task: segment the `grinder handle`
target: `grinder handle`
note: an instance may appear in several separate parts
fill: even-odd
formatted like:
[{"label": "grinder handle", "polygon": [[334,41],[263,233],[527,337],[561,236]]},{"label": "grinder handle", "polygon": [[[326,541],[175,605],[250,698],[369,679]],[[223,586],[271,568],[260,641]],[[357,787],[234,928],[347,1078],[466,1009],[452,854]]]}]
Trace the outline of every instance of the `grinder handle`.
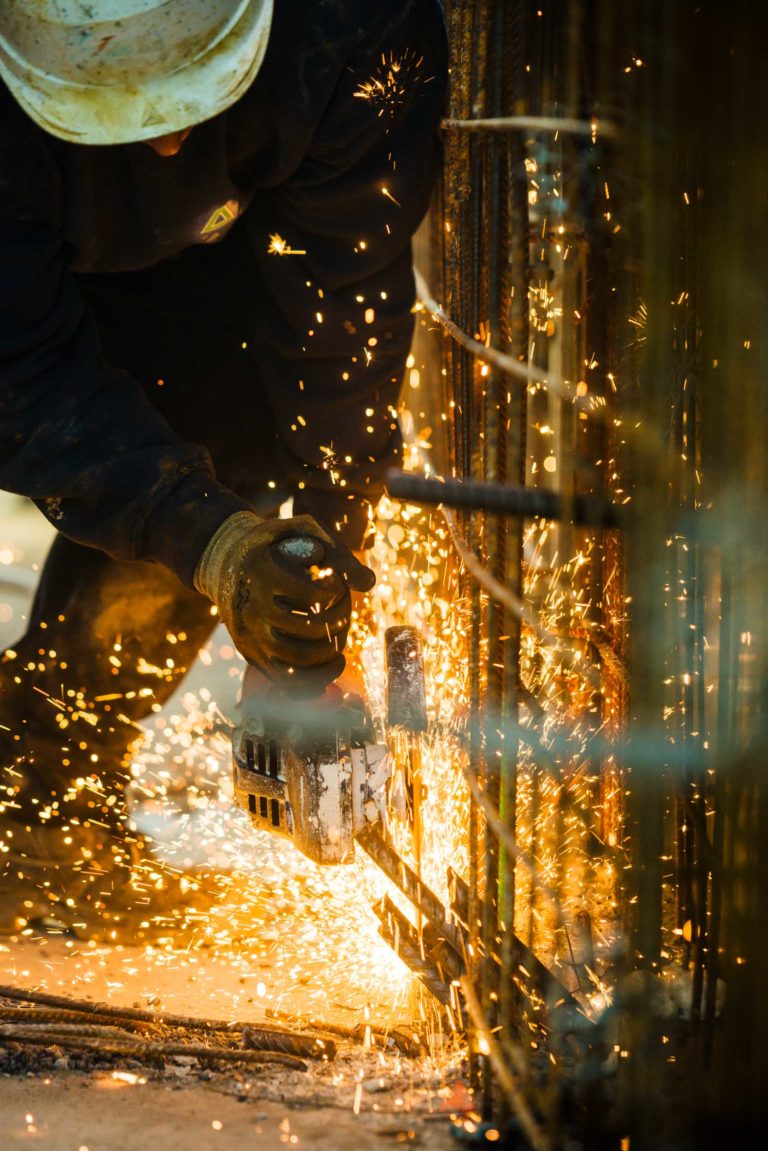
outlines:
[{"label": "grinder handle", "polygon": [[325,547],[321,541],[311,536],[289,536],[277,542],[275,546],[278,551],[284,558],[299,562],[308,567],[321,564],[325,555]]}]

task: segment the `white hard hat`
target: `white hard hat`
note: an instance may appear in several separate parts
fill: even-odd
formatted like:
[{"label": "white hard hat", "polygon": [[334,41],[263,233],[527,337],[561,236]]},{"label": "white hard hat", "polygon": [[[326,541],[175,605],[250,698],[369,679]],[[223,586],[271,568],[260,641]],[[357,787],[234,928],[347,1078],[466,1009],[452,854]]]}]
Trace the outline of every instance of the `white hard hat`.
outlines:
[{"label": "white hard hat", "polygon": [[264,58],[272,20],[273,0],[0,0],[0,76],[28,115],[45,130],[67,141],[96,145],[134,142],[179,131],[217,115],[238,100],[254,79]]}]

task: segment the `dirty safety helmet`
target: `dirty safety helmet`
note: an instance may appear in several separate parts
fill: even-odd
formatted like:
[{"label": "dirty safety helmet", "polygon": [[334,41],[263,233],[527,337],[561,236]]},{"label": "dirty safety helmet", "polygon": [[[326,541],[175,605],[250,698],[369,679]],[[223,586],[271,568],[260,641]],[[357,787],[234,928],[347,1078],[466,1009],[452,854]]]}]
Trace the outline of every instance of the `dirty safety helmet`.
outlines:
[{"label": "dirty safety helmet", "polygon": [[272,20],[273,0],[0,0],[0,75],[20,105],[37,124],[55,136],[73,142],[96,145],[127,143],[177,132],[215,116],[237,101],[250,85],[264,60]]}]

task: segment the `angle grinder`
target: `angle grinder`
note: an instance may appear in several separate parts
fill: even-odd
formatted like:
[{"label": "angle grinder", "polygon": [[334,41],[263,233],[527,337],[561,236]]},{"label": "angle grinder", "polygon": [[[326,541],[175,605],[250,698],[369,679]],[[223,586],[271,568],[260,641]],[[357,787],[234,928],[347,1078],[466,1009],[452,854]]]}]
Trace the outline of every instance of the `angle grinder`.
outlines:
[{"label": "angle grinder", "polygon": [[[356,838],[374,826],[385,837],[392,802],[413,814],[413,780],[398,788],[398,766],[387,742],[377,740],[370,712],[362,697],[345,694],[337,684],[331,684],[317,700],[298,699],[272,685],[264,674],[249,664],[244,675],[239,722],[233,732],[233,766],[235,799],[248,813],[254,827],[288,838],[308,857],[319,864],[353,863]],[[421,638],[412,627],[389,628],[385,634],[388,691],[387,728],[401,728],[413,734],[427,728]],[[286,559],[320,567],[324,557],[323,543],[313,538],[296,536],[275,543]],[[396,796],[411,796],[399,803]]]}]

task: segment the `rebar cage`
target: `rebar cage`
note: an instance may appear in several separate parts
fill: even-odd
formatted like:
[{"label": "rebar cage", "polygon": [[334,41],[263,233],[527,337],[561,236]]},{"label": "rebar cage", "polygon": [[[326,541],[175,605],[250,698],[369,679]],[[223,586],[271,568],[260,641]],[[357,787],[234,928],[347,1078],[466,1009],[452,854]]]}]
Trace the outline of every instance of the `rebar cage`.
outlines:
[{"label": "rebar cage", "polygon": [[[444,506],[459,558],[469,669],[469,976],[461,983],[470,1027],[473,1078],[487,1119],[519,1132],[519,1145],[653,1148],[714,1146],[757,1129],[767,1107],[768,1061],[759,1058],[768,983],[767,799],[760,771],[766,748],[766,406],[768,402],[767,156],[759,129],[767,81],[755,53],[767,19],[739,0],[725,6],[705,2],[446,0],[453,78],[444,129],[445,175],[432,218],[430,256],[418,289],[441,392],[433,423],[445,431],[432,460],[439,479],[402,479],[401,496]],[[553,976],[548,984],[526,968],[521,949],[529,949]]]}]

